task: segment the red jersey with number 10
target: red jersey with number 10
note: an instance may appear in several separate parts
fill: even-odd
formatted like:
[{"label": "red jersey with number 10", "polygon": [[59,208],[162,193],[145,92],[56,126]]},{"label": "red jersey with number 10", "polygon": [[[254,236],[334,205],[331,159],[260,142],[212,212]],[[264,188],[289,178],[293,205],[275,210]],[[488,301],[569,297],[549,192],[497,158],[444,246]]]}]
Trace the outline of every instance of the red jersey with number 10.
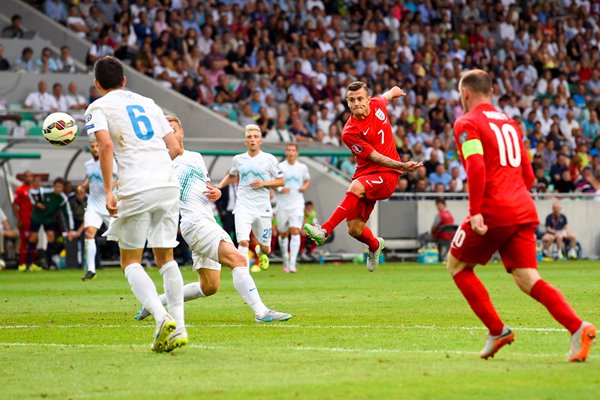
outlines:
[{"label": "red jersey with number 10", "polygon": [[523,137],[520,129],[516,122],[494,108],[490,103],[477,106],[455,122],[454,127],[455,140],[463,165],[467,166],[468,158],[476,154],[482,154],[485,165],[485,186],[481,208],[485,223],[490,227],[496,227],[522,224],[532,222],[539,222],[535,206],[524,179],[524,174],[533,177],[532,168],[528,160],[527,151],[523,143]]},{"label": "red jersey with number 10", "polygon": [[391,168],[385,167],[368,159],[368,157],[374,150],[383,155],[394,160],[401,161],[397,152],[390,122],[388,118],[386,110],[387,104],[387,99],[381,96],[371,98],[369,105],[370,111],[368,116],[364,120],[359,120],[351,116],[344,126],[342,134],[342,140],[351,151],[357,162],[357,167],[353,179],[362,176],[385,172],[393,172],[401,175],[402,172]]}]

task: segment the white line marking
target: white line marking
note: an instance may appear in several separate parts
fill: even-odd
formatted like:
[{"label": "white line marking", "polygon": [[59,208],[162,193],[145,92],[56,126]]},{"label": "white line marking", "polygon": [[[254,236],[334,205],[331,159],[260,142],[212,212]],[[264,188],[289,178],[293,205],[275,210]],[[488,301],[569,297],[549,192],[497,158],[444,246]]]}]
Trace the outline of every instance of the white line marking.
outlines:
[{"label": "white line marking", "polygon": [[[308,352],[329,352],[342,353],[373,354],[399,354],[403,353],[420,354],[463,355],[474,356],[478,356],[478,352],[474,351],[450,350],[428,350],[410,349],[388,348],[375,348],[371,349],[357,348],[327,347],[301,346],[285,346],[278,349]],[[116,349],[129,348],[138,348],[149,349],[150,344],[87,344],[75,343],[71,344],[53,343],[36,343],[9,342],[5,343],[0,343],[0,347],[39,347],[62,348],[66,347],[77,348],[102,348],[107,349],[112,348]],[[236,350],[239,348],[232,346],[209,345],[197,344],[188,344],[186,348],[209,350]],[[561,357],[562,353],[538,353],[537,354],[512,352],[510,356],[527,357]]]},{"label": "white line marking", "polygon": [[[251,328],[259,327],[264,328],[300,329],[380,329],[403,330],[419,329],[420,330],[451,330],[474,331],[486,331],[485,327],[446,326],[424,325],[305,325],[281,323],[269,324],[243,324],[186,324],[186,326],[196,328],[226,328],[230,327]],[[137,324],[113,324],[99,325],[91,323],[87,324],[57,325],[50,324],[46,325],[10,325],[0,326],[0,329],[46,329],[50,328],[63,329],[88,328],[105,328],[109,329],[126,328],[148,328],[153,325],[141,322]],[[559,332],[566,333],[566,329],[560,328],[534,327],[513,327],[513,331],[554,332]]]}]

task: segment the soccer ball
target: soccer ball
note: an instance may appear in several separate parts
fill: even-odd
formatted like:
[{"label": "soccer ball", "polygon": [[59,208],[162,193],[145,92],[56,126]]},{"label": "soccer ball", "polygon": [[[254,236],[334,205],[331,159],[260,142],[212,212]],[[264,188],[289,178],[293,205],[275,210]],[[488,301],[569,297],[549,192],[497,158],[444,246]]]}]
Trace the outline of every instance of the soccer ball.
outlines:
[{"label": "soccer ball", "polygon": [[78,127],[73,117],[66,113],[60,112],[55,112],[46,117],[43,123],[43,136],[48,142],[54,146],[66,146],[75,140],[78,131]]}]

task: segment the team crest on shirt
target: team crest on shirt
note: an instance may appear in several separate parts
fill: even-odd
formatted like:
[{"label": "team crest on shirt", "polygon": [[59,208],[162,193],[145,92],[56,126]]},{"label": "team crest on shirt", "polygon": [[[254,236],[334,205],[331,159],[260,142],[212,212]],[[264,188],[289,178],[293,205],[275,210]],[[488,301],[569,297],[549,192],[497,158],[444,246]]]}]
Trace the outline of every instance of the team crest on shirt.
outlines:
[{"label": "team crest on shirt", "polygon": [[362,151],[362,147],[360,145],[354,144],[353,146],[352,144],[352,149],[354,153],[360,154]]},{"label": "team crest on shirt", "polygon": [[375,115],[379,120],[384,121],[385,119],[385,114],[382,110],[378,108],[375,113]]},{"label": "team crest on shirt", "polygon": [[85,117],[85,123],[88,123],[90,120],[91,122],[92,116],[91,114],[87,114]]},{"label": "team crest on shirt", "polygon": [[460,134],[459,138],[459,142],[462,144],[467,140],[467,136],[468,136],[466,131],[464,131]]}]

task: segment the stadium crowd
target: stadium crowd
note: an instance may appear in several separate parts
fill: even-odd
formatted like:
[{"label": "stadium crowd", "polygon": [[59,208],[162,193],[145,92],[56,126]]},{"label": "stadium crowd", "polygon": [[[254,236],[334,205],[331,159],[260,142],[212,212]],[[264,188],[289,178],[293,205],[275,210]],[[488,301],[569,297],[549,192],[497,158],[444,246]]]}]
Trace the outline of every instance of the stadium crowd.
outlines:
[{"label": "stadium crowd", "polygon": [[[462,114],[456,85],[462,71],[476,67],[488,70],[494,81],[494,104],[521,125],[537,179],[535,192],[595,192],[600,190],[600,121],[600,12],[598,3],[577,0],[543,1],[448,1],[442,0],[404,1],[238,0],[206,1],[113,0],[68,2],[60,0],[46,0],[40,6],[47,15],[92,41],[87,64],[106,54],[112,54],[168,87],[242,125],[254,122],[260,126],[265,140],[309,142],[317,141],[340,147],[342,127],[350,115],[344,100],[347,85],[354,80],[364,80],[378,94],[397,84],[409,94],[387,105],[400,156],[426,163],[422,169],[399,182],[398,191],[435,191],[458,192],[466,191],[465,172],[457,160],[453,137],[453,121]],[[350,176],[353,171],[353,160],[331,160]]]}]

